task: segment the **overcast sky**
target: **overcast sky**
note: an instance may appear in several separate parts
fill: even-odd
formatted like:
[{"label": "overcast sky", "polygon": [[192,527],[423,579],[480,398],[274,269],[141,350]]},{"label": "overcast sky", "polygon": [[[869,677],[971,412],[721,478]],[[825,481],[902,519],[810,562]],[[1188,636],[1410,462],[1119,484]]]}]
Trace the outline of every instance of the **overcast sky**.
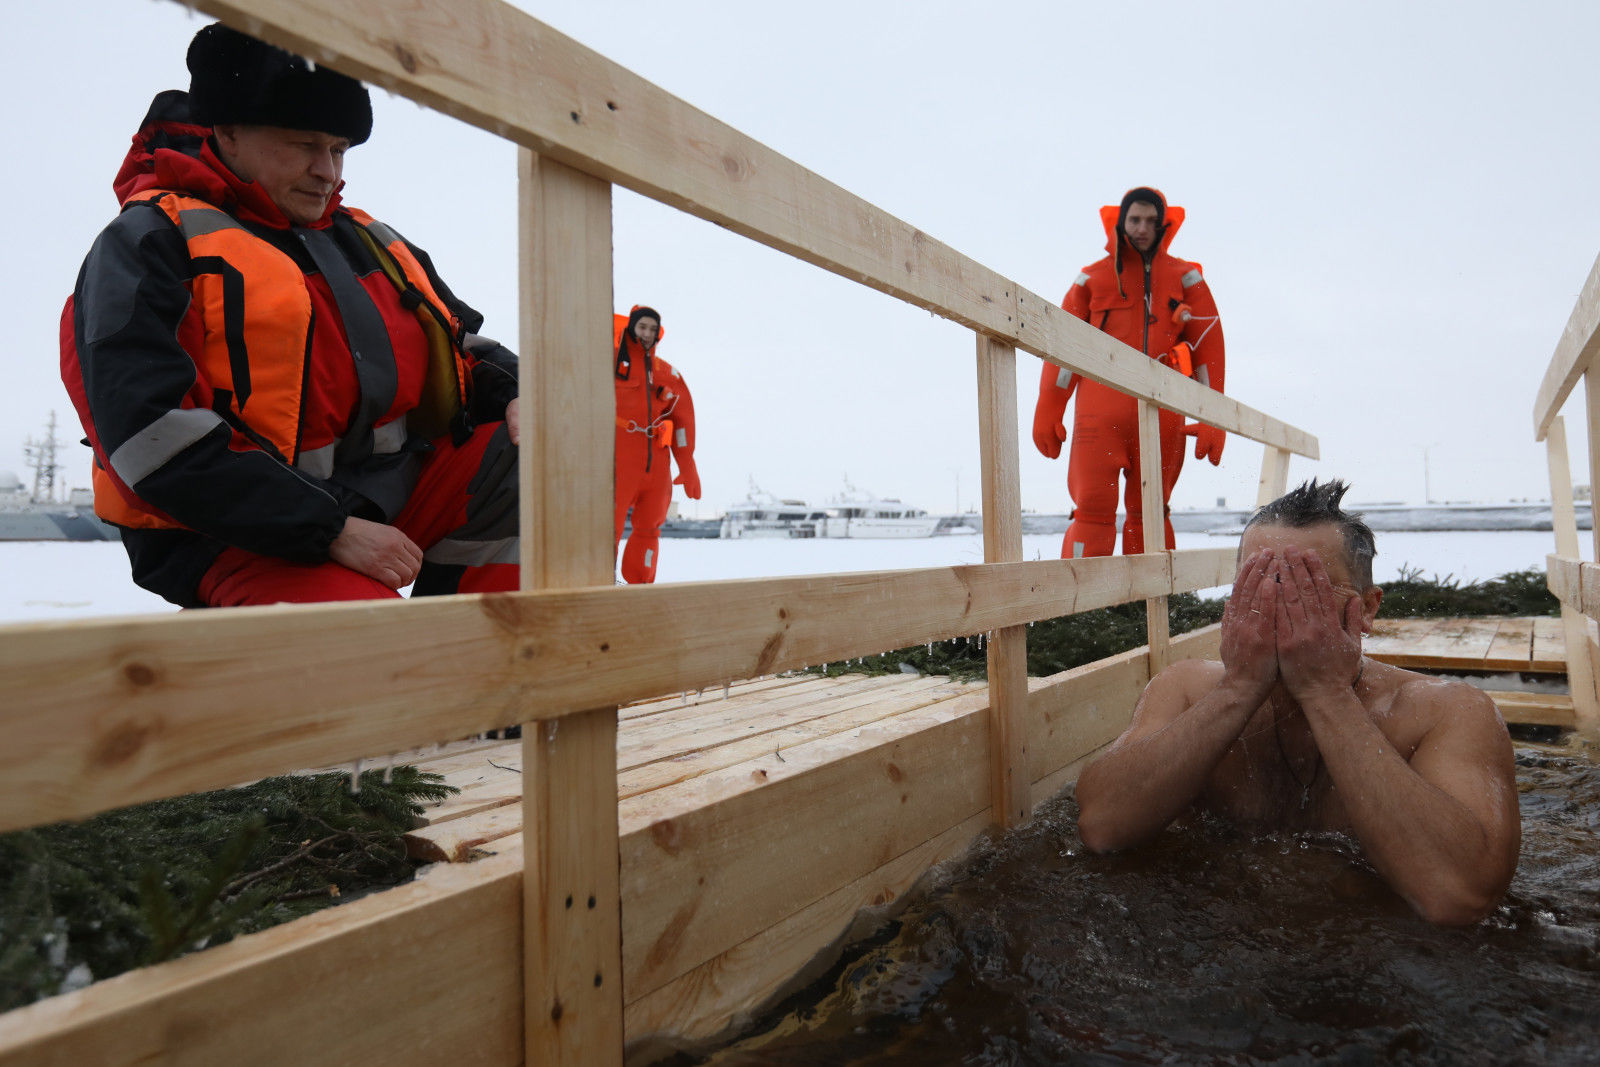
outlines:
[{"label": "overcast sky", "polygon": [[[815,2],[803,5],[523,1],[529,13],[1037,293],[1057,301],[1080,268],[1104,253],[1097,208],[1136,184],[1155,184],[1190,215],[1172,251],[1203,263],[1227,333],[1229,393],[1321,438],[1322,462],[1294,461],[1290,476],[1345,476],[1357,501],[1422,500],[1426,466],[1434,499],[1497,500],[1548,496],[1544,448],[1532,440],[1533,395],[1600,244],[1591,186],[1600,172],[1592,48],[1600,33],[1600,4],[1144,4],[1137,19],[1117,4]],[[824,500],[851,482],[941,512],[978,501],[979,469],[971,332],[621,189],[615,198],[616,303],[656,305],[667,333],[659,353],[682,369],[696,400],[705,516],[743,497],[749,480],[778,495]],[[153,93],[188,83],[183,51],[205,19],[165,0],[72,0],[12,6],[1,48],[18,136],[3,181],[12,216],[8,276],[14,330],[0,402],[0,468],[23,472],[22,444],[55,409],[71,442],[81,436],[58,378],[58,314],[93,237],[118,209],[109,184]],[[374,140],[348,157],[345,195],[425,247],[455,290],[487,315],[485,332],[516,346],[515,150],[494,137],[377,91]],[[1174,505],[1251,504],[1262,448],[1231,437],[1220,469],[1188,461]],[[1067,511],[1066,462],[1040,458],[1028,436],[1040,362],[1022,354],[1018,369],[1024,507]],[[71,445],[66,481],[87,485],[87,449]],[[1582,439],[1582,405],[1569,405],[1569,435]],[[1581,447],[1574,447],[1575,478],[1588,480]]]}]

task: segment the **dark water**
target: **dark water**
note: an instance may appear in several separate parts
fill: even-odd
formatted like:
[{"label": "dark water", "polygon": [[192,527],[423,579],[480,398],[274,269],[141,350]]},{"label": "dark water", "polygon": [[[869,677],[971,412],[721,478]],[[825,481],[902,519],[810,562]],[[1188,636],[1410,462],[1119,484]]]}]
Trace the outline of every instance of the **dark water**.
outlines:
[{"label": "dark water", "polygon": [[1084,853],[1076,833],[1076,804],[1061,797],[1027,829],[979,847],[960,869],[946,872],[868,942],[851,946],[841,967],[794,998],[729,1047],[675,1062],[720,1064],[1370,1064],[1600,1064],[1600,768],[1556,750],[1524,745],[1517,750],[1524,826],[1520,869],[1507,899],[1494,915],[1469,929],[1435,928],[1423,922],[1375,876],[1346,838],[1331,834],[1249,836],[1219,823],[1196,823],[1134,853],[1102,857]]}]

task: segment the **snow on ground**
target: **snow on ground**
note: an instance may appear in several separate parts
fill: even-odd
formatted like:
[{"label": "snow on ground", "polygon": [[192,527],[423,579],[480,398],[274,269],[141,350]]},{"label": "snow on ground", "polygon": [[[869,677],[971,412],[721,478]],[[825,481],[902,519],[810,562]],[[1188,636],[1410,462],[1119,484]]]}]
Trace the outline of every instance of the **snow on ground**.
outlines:
[{"label": "snow on ground", "polygon": [[[663,539],[657,581],[676,582],[982,564],[982,538],[975,534],[904,540],[794,540],[778,539],[724,540]],[[132,584],[123,547],[113,542],[0,542],[0,623],[169,612],[176,609]],[[1550,532],[1508,531],[1504,532],[1380,533],[1374,577],[1380,584],[1395,577],[1403,566],[1421,570],[1424,577],[1451,576],[1466,583],[1526,568],[1543,569],[1545,556],[1554,550]],[[1024,537],[1024,559],[1054,559],[1060,550],[1060,534]],[[1232,547],[1236,539],[1179,533],[1179,548]]]}]

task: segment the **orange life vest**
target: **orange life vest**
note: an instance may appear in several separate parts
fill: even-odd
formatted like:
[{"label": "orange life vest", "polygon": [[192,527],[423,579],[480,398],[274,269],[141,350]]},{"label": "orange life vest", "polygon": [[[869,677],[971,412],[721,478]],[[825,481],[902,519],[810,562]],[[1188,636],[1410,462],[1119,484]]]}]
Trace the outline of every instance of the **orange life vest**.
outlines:
[{"label": "orange life vest", "polygon": [[[214,392],[217,407],[235,428],[247,427],[250,440],[273,449],[285,463],[294,464],[298,451],[313,308],[303,272],[293,259],[250,232],[232,216],[203,200],[172,191],[151,190],[131,196],[126,203],[154,202],[180,230],[197,270],[189,286],[204,334],[199,351],[191,351],[199,376]],[[438,437],[467,402],[470,372],[460,346],[461,326],[434,290],[422,265],[393,230],[360,211],[349,211],[365,243],[418,318],[429,341],[429,364],[421,403],[407,417],[408,431],[418,436]],[[133,528],[183,528],[181,524],[147,504],[97,462],[93,474],[96,515],[112,523]]]}]

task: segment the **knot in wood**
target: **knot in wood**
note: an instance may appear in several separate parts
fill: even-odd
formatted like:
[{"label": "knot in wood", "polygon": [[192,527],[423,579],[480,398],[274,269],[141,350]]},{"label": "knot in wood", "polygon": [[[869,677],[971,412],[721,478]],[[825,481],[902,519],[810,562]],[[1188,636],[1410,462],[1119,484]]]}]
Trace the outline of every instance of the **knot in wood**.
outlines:
[{"label": "knot in wood", "polygon": [[147,664],[135,662],[125,665],[123,669],[123,675],[132,686],[139,687],[147,687],[156,683],[158,677],[156,671]]},{"label": "knot in wood", "polygon": [[159,723],[143,723],[135,721],[126,721],[116,725],[95,744],[90,760],[97,767],[111,767],[125,763],[133,758],[144,746],[148,740],[159,729]]},{"label": "knot in wood", "polygon": [[396,42],[393,47],[393,52],[398,63],[409,74],[414,75],[418,72],[419,64],[417,57],[410,49],[400,42]]}]

